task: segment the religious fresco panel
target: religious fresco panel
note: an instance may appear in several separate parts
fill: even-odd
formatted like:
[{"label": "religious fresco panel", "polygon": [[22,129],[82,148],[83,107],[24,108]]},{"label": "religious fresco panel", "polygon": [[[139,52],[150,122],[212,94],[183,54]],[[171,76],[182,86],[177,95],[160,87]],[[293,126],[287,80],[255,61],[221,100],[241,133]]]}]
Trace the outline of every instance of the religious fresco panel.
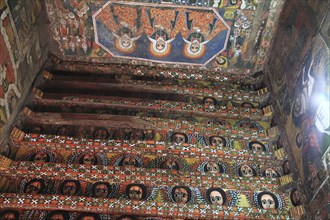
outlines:
[{"label": "religious fresco panel", "polygon": [[[281,21],[282,24],[274,42],[281,42],[272,53],[269,64],[269,77],[272,82],[272,89],[278,99],[274,104],[275,112],[280,113],[279,122],[285,125],[287,139],[297,166],[307,198],[303,199],[314,203],[325,204],[329,201],[326,195],[323,200],[317,195],[320,191],[320,187],[325,184],[325,180],[328,175],[327,154],[330,145],[329,120],[329,111],[330,107],[329,100],[330,94],[329,83],[329,51],[327,30],[329,25],[326,20],[329,15],[325,16],[324,10],[320,6],[326,3],[323,1],[308,2],[300,5],[295,2],[288,2]],[[311,206],[313,218],[318,212],[321,216],[321,207]],[[316,29],[322,19],[322,15],[326,18],[320,28],[320,32],[314,35]],[[313,26],[311,23],[312,20],[320,20]],[[297,83],[288,85],[287,82],[293,80]],[[288,46],[292,41],[297,42],[292,47]],[[312,14],[315,10],[320,11],[318,15]],[[305,57],[303,64],[298,61]],[[294,203],[298,204],[297,199],[293,198]],[[294,51],[299,52],[299,55],[294,55]],[[284,173],[286,173],[285,166],[283,166]],[[310,7],[314,8],[312,11]]]},{"label": "religious fresco panel", "polygon": [[[114,56],[126,58],[144,59],[149,60],[176,63],[198,64],[203,65],[215,56],[223,51],[227,43],[230,28],[219,14],[214,10],[191,8],[166,7],[137,5],[125,4],[118,4],[109,2],[93,15],[94,29],[96,33],[96,42]],[[148,51],[144,50],[148,47]]]},{"label": "religious fresco panel", "polygon": [[330,95],[329,91],[329,69],[326,67],[330,65],[328,60],[329,54],[329,49],[325,44],[320,35],[317,35],[312,44],[311,50],[308,54],[297,82],[290,114],[288,118],[286,126],[290,144],[300,172],[304,182],[310,194],[309,198],[317,192],[319,187],[324,180],[326,173],[326,168],[322,162],[322,157],[328,149],[330,145],[329,120],[329,112],[330,106],[329,99]]},{"label": "religious fresco panel", "polygon": [[0,102],[2,111],[1,118],[2,123],[1,124],[1,129],[5,124],[6,120],[8,120],[11,114],[12,114],[20,96],[20,92],[16,86],[17,84],[17,72],[12,49],[7,33],[7,26],[10,26],[10,18],[7,10],[4,10],[1,19],[0,27],[1,31],[0,36],[0,45],[1,49],[0,58],[0,88],[1,86],[0,93]]},{"label": "religious fresco panel", "polygon": [[[226,68],[242,67],[253,68],[259,55],[259,65],[261,65],[270,46],[270,32],[274,31],[274,15],[268,22],[267,18],[270,8],[273,16],[280,8],[277,3],[271,6],[269,1],[260,3],[262,10],[257,12],[258,2],[243,0],[231,1],[227,0],[221,1],[159,1],[165,4],[150,4],[160,2],[142,1],[145,3],[133,2],[101,1],[92,2],[88,1],[47,1],[47,11],[51,22],[52,38],[52,51],[69,60],[87,60],[91,58],[100,61],[129,62],[133,64],[151,64],[151,60],[164,66],[171,65],[177,66],[194,65],[203,66],[208,64],[209,68]],[[252,24],[255,18],[259,23],[259,16],[263,17],[259,29],[252,32]],[[263,33],[267,33],[267,37],[262,37]]]},{"label": "religious fresco panel", "polygon": [[[316,28],[308,18],[309,14],[302,5],[295,1],[288,1],[279,22],[280,22],[279,29],[274,40],[274,41],[277,46],[273,48],[268,63],[272,69],[268,70],[274,73],[270,75],[272,91],[278,95],[277,105],[284,109],[283,103],[287,97],[291,92],[293,88],[293,84],[288,85],[287,82],[296,80],[298,76],[299,70],[302,64],[300,62],[306,55],[311,43],[313,35],[314,35]],[[296,42],[293,45],[292,42]]]},{"label": "religious fresco panel", "polygon": [[43,14],[42,5],[40,0],[34,1],[14,1],[1,1],[0,11],[1,15],[0,30],[1,28],[0,39],[0,44],[1,48],[0,55],[0,113],[0,127],[3,132],[8,132],[8,126],[5,126],[7,121],[16,109],[17,105],[21,102],[20,98],[23,90],[27,90],[35,76],[36,73],[45,60],[47,52],[43,50],[45,46],[45,37],[47,34],[41,34],[35,29],[43,26],[38,21]]}]

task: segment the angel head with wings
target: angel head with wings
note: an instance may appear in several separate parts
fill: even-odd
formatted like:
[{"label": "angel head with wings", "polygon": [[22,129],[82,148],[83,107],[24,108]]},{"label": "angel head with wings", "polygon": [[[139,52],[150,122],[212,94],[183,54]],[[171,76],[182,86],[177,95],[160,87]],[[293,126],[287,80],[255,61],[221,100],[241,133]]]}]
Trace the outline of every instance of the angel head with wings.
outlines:
[{"label": "angel head with wings", "polygon": [[115,38],[115,48],[119,51],[125,53],[131,53],[135,50],[136,46],[136,39],[137,41],[140,37],[141,36],[134,37],[134,33],[128,27],[124,27],[120,29],[119,29],[116,35],[114,32],[113,34]]},{"label": "angel head with wings", "polygon": [[175,38],[170,39],[169,36],[169,34],[161,27],[156,31],[149,37],[150,43],[149,50],[151,54],[158,57],[162,57],[167,56],[170,52],[171,48],[171,44],[170,44],[174,39]]},{"label": "angel head with wings", "polygon": [[185,42],[186,43],[183,48],[184,48],[183,54],[188,58],[192,59],[196,59],[199,58],[204,55],[205,51],[205,44],[209,41],[206,41],[204,36],[200,33],[200,29],[197,29],[197,30],[189,35],[186,39],[184,37],[183,39]]}]

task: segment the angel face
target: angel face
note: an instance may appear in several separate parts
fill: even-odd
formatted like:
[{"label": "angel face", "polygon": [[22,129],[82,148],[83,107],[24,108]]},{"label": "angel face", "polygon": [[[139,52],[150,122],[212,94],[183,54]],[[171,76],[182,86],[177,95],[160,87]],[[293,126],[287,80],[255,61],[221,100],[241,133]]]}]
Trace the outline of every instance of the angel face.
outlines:
[{"label": "angel face", "polygon": [[10,213],[7,213],[1,216],[0,219],[1,220],[16,220],[17,219],[15,213],[8,212]]},{"label": "angel face", "polygon": [[179,144],[180,143],[185,143],[186,141],[185,142],[186,139],[184,135],[182,134],[174,134],[172,138],[172,141]]},{"label": "angel face", "polygon": [[215,190],[211,192],[210,195],[210,200],[212,204],[219,205],[223,205],[223,203],[224,201],[222,196],[221,193]]},{"label": "angel face", "polygon": [[180,203],[187,203],[188,201],[188,193],[186,189],[181,187],[174,189],[174,193],[173,197],[175,201],[175,202]]},{"label": "angel face", "polygon": [[91,165],[95,163],[96,159],[94,154],[88,153],[90,154],[86,154],[84,155],[82,160],[83,164],[87,165]]},{"label": "angel face", "polygon": [[191,44],[189,48],[191,52],[196,53],[199,51],[201,46],[199,41],[195,40],[191,43]]},{"label": "angel face", "polygon": [[290,172],[290,165],[288,160],[286,160],[283,164],[283,168],[284,174],[289,174]]},{"label": "angel face", "polygon": [[269,178],[273,178],[278,177],[278,173],[273,169],[271,168],[267,168],[265,171],[265,176]]},{"label": "angel face", "polygon": [[164,39],[162,38],[158,38],[156,42],[156,45],[155,46],[157,50],[161,51],[166,47],[166,43]]},{"label": "angel face", "polygon": [[263,146],[259,143],[253,143],[251,148],[253,149],[251,150],[259,151],[263,151]]},{"label": "angel face", "polygon": [[57,214],[53,214],[50,218],[50,220],[65,220],[64,216],[62,214],[58,213]]},{"label": "angel face", "polygon": [[68,181],[70,182],[66,182],[63,186],[63,190],[62,188],[63,194],[63,195],[67,195],[71,196],[73,195],[77,192],[78,188],[76,182],[72,181]]},{"label": "angel face", "polygon": [[274,198],[270,195],[269,194],[265,194],[261,196],[261,200],[262,208],[265,209],[275,209],[275,202]]},{"label": "angel face", "polygon": [[206,164],[206,172],[215,173],[219,173],[220,169],[219,165],[215,162],[211,162],[213,161],[209,162]]},{"label": "angel face", "polygon": [[130,37],[126,34],[124,34],[120,39],[120,43],[123,47],[124,48],[130,48],[132,44],[131,41]]},{"label": "angel face", "polygon": [[37,180],[32,182],[25,188],[25,193],[32,194],[39,194],[41,192],[42,184],[40,181]]},{"label": "angel face", "polygon": [[220,57],[216,57],[216,60],[219,65],[223,65],[227,62],[225,58],[226,57],[221,56]]},{"label": "angel face", "polygon": [[214,102],[212,98],[206,98],[204,102],[205,105],[214,105]]},{"label": "angel face", "polygon": [[109,190],[106,184],[101,183],[99,184],[95,187],[95,189],[94,194],[96,198],[106,198],[108,196],[109,192]]},{"label": "angel face", "polygon": [[240,169],[242,176],[247,177],[252,177],[253,175],[253,171],[251,167],[247,165],[242,165],[240,168]]},{"label": "angel face", "polygon": [[292,194],[292,203],[297,204],[301,203],[300,202],[300,194],[299,190],[295,190]]},{"label": "angel face", "polygon": [[123,166],[134,166],[136,167],[138,165],[136,160],[135,158],[131,156],[128,156],[124,158],[123,161]]},{"label": "angel face", "polygon": [[131,200],[136,200],[138,201],[142,199],[143,193],[143,189],[141,187],[137,186],[132,186],[129,190],[129,195],[128,195]]},{"label": "angel face", "polygon": [[42,162],[42,163],[50,161],[49,160],[48,155],[44,152],[40,152],[36,154],[33,158],[33,162]]},{"label": "angel face", "polygon": [[95,220],[94,216],[90,215],[85,215],[87,216],[84,216],[80,219],[83,220]]},{"label": "angel face", "polygon": [[220,147],[224,147],[224,142],[222,138],[217,136],[216,137],[212,137],[211,140],[211,145],[213,146]]}]

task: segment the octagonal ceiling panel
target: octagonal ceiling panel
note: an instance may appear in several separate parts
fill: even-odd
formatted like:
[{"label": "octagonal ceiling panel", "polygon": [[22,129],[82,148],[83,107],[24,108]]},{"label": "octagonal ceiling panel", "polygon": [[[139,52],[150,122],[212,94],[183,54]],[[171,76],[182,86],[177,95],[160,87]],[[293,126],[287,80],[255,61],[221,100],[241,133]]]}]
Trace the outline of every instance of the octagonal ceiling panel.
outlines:
[{"label": "octagonal ceiling panel", "polygon": [[118,3],[109,1],[99,10],[93,16],[93,20],[96,43],[112,55],[116,57],[145,60],[160,62],[193,64],[204,65],[217,55],[224,51],[229,37],[230,28],[216,10],[209,8],[185,7],[154,5],[146,5],[135,3]]},{"label": "octagonal ceiling panel", "polygon": [[175,0],[171,1],[165,0],[158,0],[156,4],[141,1],[75,0],[47,0],[46,4],[52,33],[51,52],[58,56],[63,60],[108,63],[122,63],[148,65],[158,64],[162,66],[177,67],[201,66],[202,68],[215,69],[219,68],[232,73],[247,73],[261,68],[270,48],[270,44],[284,0],[263,1],[233,0],[210,1],[206,0],[189,1]]}]

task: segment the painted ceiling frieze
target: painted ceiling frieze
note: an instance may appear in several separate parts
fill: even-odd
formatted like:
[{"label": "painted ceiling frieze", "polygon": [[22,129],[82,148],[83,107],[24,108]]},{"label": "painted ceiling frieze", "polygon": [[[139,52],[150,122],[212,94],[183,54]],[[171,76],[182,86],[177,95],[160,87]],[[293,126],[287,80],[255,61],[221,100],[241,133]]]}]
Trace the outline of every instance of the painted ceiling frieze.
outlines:
[{"label": "painted ceiling frieze", "polygon": [[163,7],[150,5],[147,6],[136,4],[111,3],[110,1],[93,15],[93,19],[96,41],[101,47],[114,56],[118,57],[139,59],[160,62],[195,64],[203,65],[207,63],[215,56],[223,51],[226,46],[228,40],[230,27],[226,23],[217,11],[211,9],[197,8],[188,8],[165,6]]},{"label": "painted ceiling frieze", "polygon": [[[184,184],[186,180],[182,177],[190,178],[190,184],[196,186],[206,188],[215,185],[236,190],[247,190],[251,191],[256,190],[278,190],[278,178],[271,178],[264,176],[245,177],[239,176],[233,172],[228,174],[218,172],[213,174],[209,172],[189,171],[154,168],[137,168],[125,166],[102,166],[98,165],[92,166],[77,164],[44,164],[42,165],[34,163],[24,162],[16,162],[11,168],[1,172],[2,175],[11,178],[24,178],[29,177],[60,180],[60,179],[65,178],[69,179],[76,176],[78,181],[105,181],[113,183],[122,183],[134,181],[134,179],[139,178],[142,184],[164,185],[174,182],[177,184]],[[122,173],[128,171],[135,174],[131,176],[124,176]],[[253,181],[257,180],[255,184],[250,184],[251,179]],[[206,159],[203,165],[207,164]],[[122,175],[121,178],[115,176]],[[14,170],[18,173],[13,174]],[[196,178],[197,174],[201,177]],[[92,170],[92,174],[88,173]],[[39,170],[40,174],[36,174]],[[149,175],[153,173],[156,175]]]},{"label": "painted ceiling frieze", "polygon": [[[170,1],[78,1],[69,1],[57,0],[55,1],[47,1],[47,9],[49,18],[51,22],[52,38],[51,51],[65,60],[78,61],[89,61],[105,63],[123,63],[149,65],[155,64],[161,66],[181,67],[186,68],[191,65],[211,69],[230,70],[245,67],[235,74],[246,73],[253,69],[260,54],[263,58],[270,47],[271,34],[263,34],[270,32],[275,24],[273,16],[268,23],[267,15],[272,6],[272,15],[279,10],[275,3],[241,0],[233,0],[211,1],[207,0],[185,1],[180,0]],[[260,23],[260,29],[253,28],[252,23]],[[264,59],[259,59],[257,63],[262,64]],[[258,10],[259,6],[263,10]]]},{"label": "painted ceiling frieze", "polygon": [[[85,212],[83,211],[94,212],[107,213],[111,212],[120,214],[133,215],[141,215],[172,216],[176,218],[181,218],[186,216],[189,218],[205,219],[236,218],[247,215],[253,219],[258,219],[260,215],[269,219],[285,219],[284,215],[280,210],[260,209],[254,202],[253,195],[249,195],[253,207],[241,207],[238,209],[231,206],[217,206],[203,203],[197,204],[183,204],[172,202],[159,202],[155,200],[138,201],[110,199],[75,196],[59,195],[61,196],[47,195],[39,195],[37,194],[32,196],[26,194],[2,193],[0,196],[0,201],[3,205],[3,208],[12,208],[14,207],[28,209],[45,209],[49,210],[56,209]],[[162,207],[166,206],[166,209],[159,210],[153,208],[157,206]]]}]

